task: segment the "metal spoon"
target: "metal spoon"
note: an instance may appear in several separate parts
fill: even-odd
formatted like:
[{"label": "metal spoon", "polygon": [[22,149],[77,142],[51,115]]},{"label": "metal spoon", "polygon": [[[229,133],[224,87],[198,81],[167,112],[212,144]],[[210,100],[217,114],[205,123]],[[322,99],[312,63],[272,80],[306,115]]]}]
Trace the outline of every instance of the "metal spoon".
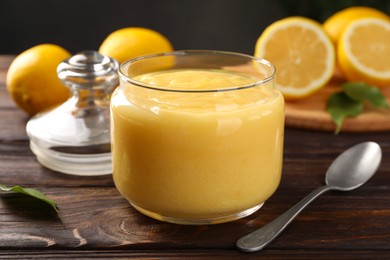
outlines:
[{"label": "metal spoon", "polygon": [[374,142],[366,142],[354,146],[345,151],[336,158],[327,170],[325,181],[326,185],[315,190],[283,214],[272,221],[265,226],[239,239],[236,244],[239,249],[245,252],[254,252],[262,249],[278,236],[299,213],[311,202],[325,192],[330,190],[349,191],[358,188],[370,179],[375,173],[379,167],[381,160],[382,154],[380,146]]}]

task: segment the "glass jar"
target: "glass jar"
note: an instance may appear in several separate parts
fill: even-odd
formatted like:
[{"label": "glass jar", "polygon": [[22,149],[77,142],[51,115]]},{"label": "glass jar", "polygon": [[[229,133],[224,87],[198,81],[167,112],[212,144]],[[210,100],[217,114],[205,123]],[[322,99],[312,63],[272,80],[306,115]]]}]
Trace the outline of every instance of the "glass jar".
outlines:
[{"label": "glass jar", "polygon": [[216,51],[178,51],[135,58],[126,62],[120,66],[120,86],[115,90],[111,99],[111,136],[113,163],[113,176],[115,184],[120,193],[139,211],[153,218],[169,222],[183,224],[210,224],[226,222],[244,217],[257,211],[276,190],[281,180],[284,125],[284,101],[282,95],[274,86],[275,68],[270,62],[241,54]]}]

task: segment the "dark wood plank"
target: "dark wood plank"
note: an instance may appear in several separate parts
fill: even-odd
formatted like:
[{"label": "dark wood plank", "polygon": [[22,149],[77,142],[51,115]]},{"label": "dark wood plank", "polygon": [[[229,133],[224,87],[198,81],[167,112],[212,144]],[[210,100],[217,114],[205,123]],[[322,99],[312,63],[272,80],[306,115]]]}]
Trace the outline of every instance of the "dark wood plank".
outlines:
[{"label": "dark wood plank", "polygon": [[[196,248],[204,250],[209,249],[230,250],[235,248],[235,242],[239,237],[264,225],[296,203],[306,194],[306,190],[297,190],[293,187],[280,189],[265,205],[260,211],[251,216],[234,222],[216,225],[194,226],[175,225],[154,220],[142,215],[133,209],[120,195],[115,188],[57,188],[41,188],[47,195],[58,202],[64,223],[63,227],[52,210],[40,201],[17,194],[1,194],[0,207],[0,221],[1,225],[0,242],[0,249],[19,249],[55,247],[62,248],[75,248],[82,247],[93,249],[117,247],[138,250],[187,249]],[[347,193],[331,192],[322,196],[301,214],[269,247],[270,249],[311,250],[350,250],[355,249],[374,250],[390,250],[390,209],[389,190],[363,187],[361,189]]]},{"label": "dark wood plank", "polygon": [[0,57],[0,70],[6,71],[9,67],[12,62],[16,56],[14,55],[6,55],[2,54]]},{"label": "dark wood plank", "polygon": [[14,141],[26,140],[27,142],[28,138],[26,132],[26,124],[29,118],[22,111],[15,109],[10,109],[6,108],[1,110],[0,115],[0,141],[9,141],[16,140]]},{"label": "dark wood plank", "polygon": [[286,259],[293,259],[297,260],[310,259],[324,260],[337,259],[341,260],[348,259],[361,260],[374,259],[388,259],[389,256],[387,251],[361,250],[351,251],[347,250],[338,250],[333,251],[319,250],[313,254],[313,252],[304,250],[266,250],[250,254],[246,254],[231,250],[171,250],[157,251],[123,250],[101,250],[97,251],[87,250],[76,250],[72,251],[58,250],[47,250],[43,252],[29,250],[19,251],[4,250],[0,252],[0,257],[3,259],[88,259],[173,259],[222,259],[226,260],[235,259],[261,259],[265,260]]},{"label": "dark wood plank", "polygon": [[1,82],[1,79],[4,79],[1,71],[0,72],[0,108],[14,108],[15,105],[8,92],[5,86],[5,82]]},{"label": "dark wood plank", "polygon": [[111,175],[89,177],[69,175],[53,171],[42,166],[38,163],[35,157],[30,150],[28,141],[14,141],[10,142],[0,142],[0,183],[11,186],[16,184],[24,186],[37,188],[49,186],[50,187],[91,187],[106,186],[113,187],[113,183]]},{"label": "dark wood plank", "polygon": [[0,108],[9,107],[14,107],[14,104],[11,98],[10,98],[6,89],[6,76],[8,68],[15,56],[9,55],[1,55],[0,58]]},{"label": "dark wood plank", "polygon": [[69,175],[53,171],[40,165],[31,151],[29,147],[29,140],[23,140],[21,141],[0,141],[0,183],[10,185],[18,184],[19,185],[38,187],[75,187],[108,186],[112,187],[113,183],[111,175],[89,177]]}]

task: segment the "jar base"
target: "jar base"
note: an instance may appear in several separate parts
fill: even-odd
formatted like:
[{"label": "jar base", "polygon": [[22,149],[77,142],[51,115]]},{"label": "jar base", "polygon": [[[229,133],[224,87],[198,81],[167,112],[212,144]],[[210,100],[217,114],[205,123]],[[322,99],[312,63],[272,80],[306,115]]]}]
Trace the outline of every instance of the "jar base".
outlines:
[{"label": "jar base", "polygon": [[136,205],[132,203],[130,203],[136,210],[149,217],[162,221],[176,224],[189,225],[202,225],[219,224],[229,222],[246,217],[254,213],[261,208],[264,204],[264,202],[260,204],[248,209],[241,212],[236,213],[228,215],[219,216],[207,218],[181,218],[165,216],[157,213],[152,212]]},{"label": "jar base", "polygon": [[38,162],[47,168],[56,171],[63,173],[72,175],[85,176],[95,176],[111,174],[112,172],[111,153],[87,154],[73,154],[58,152],[46,149],[38,146],[34,142],[30,141],[30,147],[32,151],[36,156]]}]

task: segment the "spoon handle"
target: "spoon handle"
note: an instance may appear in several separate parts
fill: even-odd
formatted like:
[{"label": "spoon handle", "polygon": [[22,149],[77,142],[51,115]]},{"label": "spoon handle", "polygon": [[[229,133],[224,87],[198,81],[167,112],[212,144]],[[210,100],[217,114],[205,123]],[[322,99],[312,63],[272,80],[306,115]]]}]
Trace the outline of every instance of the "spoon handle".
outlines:
[{"label": "spoon handle", "polygon": [[322,194],[327,191],[333,188],[330,186],[324,186],[315,190],[308,195],[284,213],[263,227],[239,239],[236,244],[238,248],[242,251],[247,252],[254,252],[263,249],[267,245],[280,234],[297,215],[308,205],[315,199]]}]

